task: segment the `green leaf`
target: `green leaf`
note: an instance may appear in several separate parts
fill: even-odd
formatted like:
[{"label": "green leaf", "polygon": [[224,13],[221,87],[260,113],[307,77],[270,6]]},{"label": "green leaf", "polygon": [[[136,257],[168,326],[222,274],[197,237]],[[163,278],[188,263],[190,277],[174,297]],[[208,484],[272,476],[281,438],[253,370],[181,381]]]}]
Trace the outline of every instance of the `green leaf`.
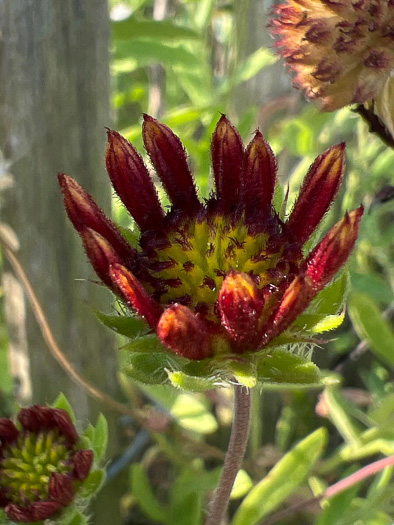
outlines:
[{"label": "green leaf", "polygon": [[317,366],[311,361],[309,357],[292,353],[287,350],[278,349],[275,349],[269,354],[257,356],[257,377],[260,382],[265,383],[278,383],[301,384],[314,384],[319,385],[321,382],[320,372]]},{"label": "green leaf", "polygon": [[103,414],[100,414],[97,421],[95,429],[94,439],[92,444],[95,455],[96,462],[99,462],[103,457],[105,453],[107,447],[108,439],[108,424],[106,419]]},{"label": "green leaf", "polygon": [[131,488],[132,494],[145,514],[154,520],[160,523],[167,523],[167,509],[162,505],[158,501],[153,494],[149,480],[141,464],[136,464],[131,465]]},{"label": "green leaf", "polygon": [[202,507],[201,495],[194,493],[183,494],[181,491],[182,497],[175,502],[173,501],[169,511],[168,524],[185,525],[200,525],[201,521]]},{"label": "green leaf", "polygon": [[122,351],[126,351],[132,353],[146,353],[150,354],[152,353],[167,352],[168,350],[162,344],[159,340],[156,334],[146,334],[136,338],[132,341],[121,347]]},{"label": "green leaf", "polygon": [[61,525],[88,525],[88,521],[84,514],[74,506],[66,508],[62,514],[60,519],[55,521]]},{"label": "green leaf", "polygon": [[94,312],[98,319],[106,326],[115,332],[121,335],[125,336],[129,338],[134,338],[138,335],[147,333],[149,330],[147,323],[142,319],[138,317],[134,316],[114,315],[108,315],[101,312],[99,310],[93,309]]},{"label": "green leaf", "polygon": [[[348,514],[352,502],[360,489],[359,484],[355,484],[348,489],[329,499],[324,505],[323,510],[317,521],[316,525],[330,525],[334,524],[340,515],[341,518]],[[353,467],[349,472],[346,472],[346,477],[358,469]]]},{"label": "green leaf", "polygon": [[242,469],[238,471],[231,493],[231,499],[238,499],[246,495],[252,487],[253,483],[250,477],[245,470]]},{"label": "green leaf", "polygon": [[215,378],[207,378],[189,375],[182,371],[167,371],[169,380],[174,387],[192,392],[202,392],[213,389],[215,386]]},{"label": "green leaf", "polygon": [[128,18],[128,19],[112,23],[112,32],[114,40],[130,40],[142,38],[145,39],[151,39],[159,41],[167,41],[192,40],[200,39],[200,35],[196,32],[189,28],[176,25],[169,20],[162,21],[148,20],[138,20],[133,17]]},{"label": "green leaf", "polygon": [[172,363],[176,363],[176,359],[164,353],[156,353],[152,354],[146,353],[133,353],[127,352],[123,361],[122,372],[131,378],[144,384],[151,385],[155,385],[168,383],[168,376],[166,370],[167,369],[179,368]]},{"label": "green leaf", "polygon": [[254,52],[250,55],[243,61],[238,69],[235,74],[235,84],[241,83],[249,80],[259,73],[263,68],[273,64],[279,59],[269,48],[261,47]]},{"label": "green leaf", "polygon": [[360,437],[360,431],[349,416],[348,414],[346,401],[342,397],[337,387],[334,386],[325,388],[325,396],[324,398],[327,404],[329,411],[329,415],[335,426],[346,442],[357,449],[361,444]]},{"label": "green leaf", "polygon": [[374,301],[388,305],[394,298],[393,292],[387,284],[386,280],[379,275],[374,273],[363,274],[355,272],[351,272],[351,279],[352,289],[354,292],[358,292],[369,295]]},{"label": "green leaf", "polygon": [[82,485],[79,493],[83,498],[87,498],[92,496],[98,492],[102,487],[105,481],[106,473],[104,469],[97,469],[99,470],[94,470],[90,472],[88,476]]},{"label": "green leaf", "polygon": [[76,421],[76,418],[73,410],[69,402],[66,397],[63,393],[60,393],[52,405],[53,408],[57,408],[65,410],[69,415],[71,419],[71,420],[75,425]]},{"label": "green leaf", "polygon": [[299,443],[278,462],[271,470],[265,478],[254,487],[242,502],[235,515],[232,525],[255,525],[274,510],[294,492],[298,489],[300,484],[304,481],[308,474],[323,452],[327,439],[327,432],[325,428],[320,428],[314,432]]},{"label": "green leaf", "polygon": [[360,338],[366,340],[371,350],[378,358],[383,360],[387,364],[394,368],[394,333],[386,320],[382,316],[381,312],[374,301],[367,295],[355,292],[351,294],[349,305],[349,314],[355,329]]},{"label": "green leaf", "polygon": [[114,73],[127,72],[131,72],[138,68],[147,66],[153,63],[158,63],[173,67],[179,65],[186,67],[201,68],[201,61],[198,56],[184,46],[179,45],[175,46],[171,45],[167,45],[158,41],[140,40],[134,40],[132,41],[119,41],[116,43],[115,56],[115,60],[112,67]]}]

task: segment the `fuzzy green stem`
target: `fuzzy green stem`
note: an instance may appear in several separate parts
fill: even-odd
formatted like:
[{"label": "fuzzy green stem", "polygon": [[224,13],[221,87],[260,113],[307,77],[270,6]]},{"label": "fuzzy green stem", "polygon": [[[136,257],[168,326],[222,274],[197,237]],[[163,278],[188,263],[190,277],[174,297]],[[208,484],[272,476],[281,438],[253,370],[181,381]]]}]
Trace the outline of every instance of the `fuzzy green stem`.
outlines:
[{"label": "fuzzy green stem", "polygon": [[243,460],[247,444],[249,432],[250,414],[250,390],[236,382],[234,386],[234,413],[233,422],[228,449],[225,457],[223,470],[219,485],[210,504],[206,525],[220,525],[227,509],[232,489],[235,479]]}]

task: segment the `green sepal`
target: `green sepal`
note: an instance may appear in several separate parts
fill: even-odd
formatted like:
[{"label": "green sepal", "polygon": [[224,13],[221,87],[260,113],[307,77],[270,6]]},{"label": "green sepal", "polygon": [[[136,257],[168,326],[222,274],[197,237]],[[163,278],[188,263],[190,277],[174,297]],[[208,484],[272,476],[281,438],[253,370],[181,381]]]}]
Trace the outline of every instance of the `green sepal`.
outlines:
[{"label": "green sepal", "polygon": [[144,384],[152,385],[159,384],[164,384],[168,382],[168,376],[166,370],[178,369],[176,356],[170,356],[165,353],[137,353],[125,352],[123,357],[122,372],[129,377]]},{"label": "green sepal", "polygon": [[63,393],[60,393],[52,405],[52,408],[56,408],[65,410],[69,415],[71,420],[74,425],[76,422],[76,418],[73,410],[69,402],[66,397]]},{"label": "green sepal", "polygon": [[121,351],[122,350],[135,353],[155,353],[164,352],[168,353],[168,351],[160,341],[156,334],[148,334],[137,337],[132,341],[121,347]]},{"label": "green sepal", "polygon": [[230,378],[235,377],[236,380],[242,385],[249,388],[253,388],[257,383],[257,368],[253,358],[249,360],[247,355],[245,359],[234,359],[227,361],[226,366],[227,376]]},{"label": "green sepal", "polygon": [[192,376],[187,374],[183,371],[172,371],[174,372],[168,370],[167,372],[169,380],[173,386],[180,389],[189,391],[194,392],[203,392],[215,388],[215,380],[211,378]]},{"label": "green sepal", "polygon": [[97,420],[96,426],[89,424],[84,433],[83,434],[82,439],[86,439],[86,448],[90,448],[94,453],[96,463],[100,462],[104,455],[107,447],[108,439],[108,425],[105,417],[101,413]]},{"label": "green sepal", "polygon": [[103,313],[98,310],[93,308],[92,310],[101,323],[116,333],[124,336],[133,339],[142,334],[146,334],[149,330],[149,327],[143,319],[136,316],[114,315],[108,315]]},{"label": "green sepal", "polygon": [[263,383],[292,384],[315,385],[317,386],[322,385],[321,380],[321,374],[319,368],[310,360],[309,356],[305,356],[289,352],[288,350],[278,349],[269,354],[264,354],[256,358],[257,378],[259,382]]},{"label": "green sepal", "polygon": [[65,508],[60,517],[55,521],[61,525],[87,525],[88,521],[82,512],[77,507],[73,502],[72,504]]},{"label": "green sepal", "polygon": [[104,469],[98,469],[90,472],[88,476],[84,481],[79,491],[78,496],[85,498],[90,498],[98,492],[102,487],[105,481],[106,473]]}]

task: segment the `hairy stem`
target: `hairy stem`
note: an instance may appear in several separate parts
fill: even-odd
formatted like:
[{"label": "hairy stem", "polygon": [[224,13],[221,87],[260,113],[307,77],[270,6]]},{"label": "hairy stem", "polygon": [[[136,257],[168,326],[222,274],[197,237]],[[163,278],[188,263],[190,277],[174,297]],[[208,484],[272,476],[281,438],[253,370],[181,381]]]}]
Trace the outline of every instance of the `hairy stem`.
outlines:
[{"label": "hairy stem", "polygon": [[245,452],[248,439],[250,416],[250,390],[236,382],[234,386],[234,411],[233,424],[228,449],[225,457],[223,470],[219,485],[210,504],[206,525],[220,525],[227,509],[232,488],[237,474],[240,468]]}]

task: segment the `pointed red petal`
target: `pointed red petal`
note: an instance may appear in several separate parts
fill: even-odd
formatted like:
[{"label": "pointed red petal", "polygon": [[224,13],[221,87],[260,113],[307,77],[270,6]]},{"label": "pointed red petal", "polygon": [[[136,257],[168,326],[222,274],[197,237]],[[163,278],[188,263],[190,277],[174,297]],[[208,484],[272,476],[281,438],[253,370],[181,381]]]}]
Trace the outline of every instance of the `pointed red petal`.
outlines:
[{"label": "pointed red petal", "polygon": [[24,508],[18,505],[13,503],[9,503],[4,509],[8,518],[13,521],[19,523],[28,523],[33,522],[34,518],[31,508]]},{"label": "pointed red petal", "polygon": [[86,228],[90,228],[98,233],[106,239],[113,247],[122,259],[134,258],[135,252],[131,246],[127,243],[115,225],[110,221],[88,193],[72,178],[64,174],[58,174],[59,183],[64,197],[65,208],[70,219],[77,231],[81,234]]},{"label": "pointed red petal", "polygon": [[333,277],[345,263],[354,247],[358,234],[359,227],[362,215],[364,210],[362,206],[350,213],[346,213],[345,217],[335,225],[317,246],[313,250],[304,263],[307,275],[312,279],[313,284],[316,289],[321,290]]},{"label": "pointed red petal", "polygon": [[133,274],[123,266],[119,264],[115,264],[111,267],[110,274],[112,282],[120,292],[120,295],[127,304],[136,310],[136,311],[141,317],[145,318],[151,328],[155,329],[159,320],[162,310],[161,306],[151,297],[149,295],[143,286]]},{"label": "pointed red petal", "polygon": [[71,445],[75,445],[79,439],[78,434],[69,414],[65,410],[61,409],[51,409],[52,413],[53,411],[54,428],[56,428],[66,437],[68,441]]},{"label": "pointed red petal", "polygon": [[173,205],[177,208],[185,211],[189,214],[194,214],[199,210],[201,206],[197,196],[193,179],[187,162],[187,158],[185,150],[180,140],[169,128],[152,117],[144,114],[143,133],[143,138],[146,149],[153,164]]},{"label": "pointed red petal", "polygon": [[73,472],[76,478],[81,481],[85,480],[89,473],[91,469],[94,459],[94,455],[92,450],[84,449],[76,452],[72,459],[74,467],[74,471]]},{"label": "pointed red petal", "polygon": [[135,220],[141,230],[157,229],[161,222],[164,216],[164,212],[160,204],[156,190],[151,178],[142,158],[129,141],[128,141],[117,132],[108,130],[108,145],[106,157],[106,164],[109,175],[115,190],[128,210]]},{"label": "pointed red petal", "polygon": [[75,492],[71,479],[67,475],[58,473],[56,472],[51,475],[49,482],[49,496],[51,500],[59,503],[64,506],[66,506],[73,500]]},{"label": "pointed red petal", "polygon": [[245,154],[245,158],[243,170],[244,188],[244,201],[247,219],[251,220],[263,217],[270,213],[272,200],[274,193],[276,181],[277,168],[275,156],[271,148],[264,138],[260,131],[257,131],[253,139],[248,146]]},{"label": "pointed red petal", "polygon": [[217,125],[212,137],[211,150],[212,163],[214,175],[217,198],[220,206],[224,211],[228,211],[240,203],[242,191],[242,177],[243,145],[242,140],[238,132],[225,115],[222,115]]},{"label": "pointed red petal", "polygon": [[40,502],[35,502],[31,504],[30,510],[33,516],[33,521],[38,521],[45,520],[51,517],[62,509],[61,503],[53,501],[38,501]]},{"label": "pointed red petal", "polygon": [[80,233],[85,249],[87,255],[98,277],[110,288],[115,291],[112,280],[109,273],[111,265],[122,262],[122,260],[109,242],[105,238],[95,231],[89,228],[87,228]]},{"label": "pointed red petal", "polygon": [[305,179],[292,212],[288,220],[287,225],[299,243],[304,244],[313,232],[320,222],[332,203],[340,186],[344,171],[344,167],[345,143],[342,143],[327,150],[316,159],[310,169]]},{"label": "pointed red petal", "polygon": [[240,352],[248,350],[248,345],[255,342],[258,323],[264,303],[260,297],[256,286],[251,277],[244,273],[231,272],[224,280],[220,291],[218,300],[222,323],[226,329],[230,338],[239,348]]},{"label": "pointed red petal", "polygon": [[308,276],[301,275],[296,277],[287,288],[284,294],[278,309],[262,329],[262,340],[263,346],[276,337],[290,326],[297,318],[308,306],[313,298],[318,293],[314,291],[311,280]]},{"label": "pointed red petal", "polygon": [[201,360],[211,356],[212,352],[211,342],[205,325],[190,309],[183,305],[179,304],[174,304],[167,308],[163,313],[159,321],[157,328],[157,333],[159,338],[163,344],[177,354],[192,360]]},{"label": "pointed red petal", "polygon": [[4,418],[0,418],[0,442],[4,443],[8,443],[12,442],[16,440],[19,434],[19,432],[15,425],[10,419]]}]

